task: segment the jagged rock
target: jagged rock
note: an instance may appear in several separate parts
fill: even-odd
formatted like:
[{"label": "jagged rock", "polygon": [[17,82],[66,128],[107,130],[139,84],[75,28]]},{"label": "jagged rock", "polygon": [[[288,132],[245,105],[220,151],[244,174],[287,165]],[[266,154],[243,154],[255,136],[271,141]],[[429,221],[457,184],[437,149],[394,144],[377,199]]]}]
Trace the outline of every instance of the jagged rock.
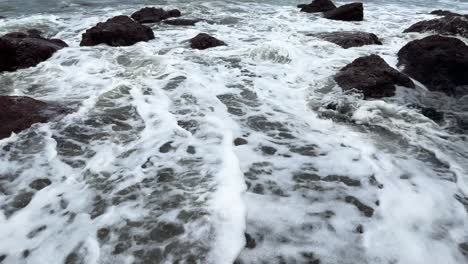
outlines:
[{"label": "jagged rock", "polygon": [[307,4],[299,4],[298,3],[297,8],[303,8],[309,5]]},{"label": "jagged rock", "polygon": [[411,32],[434,32],[438,34],[445,35],[459,35],[468,38],[468,18],[461,16],[446,16],[441,18],[430,20],[421,21],[415,24],[414,24],[404,31],[404,33]]},{"label": "jagged rock", "polygon": [[336,8],[335,4],[330,0],[314,0],[311,4],[305,5],[301,7],[301,12],[314,13],[320,12],[324,12],[332,10]]},{"label": "jagged rock", "polygon": [[190,40],[192,48],[202,50],[214,47],[227,45],[222,41],[217,39],[209,35],[204,33],[200,33],[195,37]]},{"label": "jagged rock", "polygon": [[350,3],[352,4],[347,4],[326,12],[323,14],[325,18],[334,20],[351,21],[362,21],[364,16],[364,11],[363,4],[361,3]]},{"label": "jagged rock", "polygon": [[245,145],[249,143],[248,142],[246,139],[242,138],[236,138],[233,143],[234,143],[235,146]]},{"label": "jagged rock", "polygon": [[340,46],[346,49],[353,47],[358,47],[366,45],[383,45],[379,39],[375,34],[371,33],[355,31],[343,31],[339,32],[331,32],[321,33],[313,35],[324,40],[331,42]]},{"label": "jagged rock", "polygon": [[436,91],[442,91],[449,95],[456,95],[456,88],[460,86],[464,86],[468,85],[468,46],[463,42],[456,38],[446,37],[435,35],[418,40],[412,41],[407,44],[398,52],[399,66],[404,66],[403,72],[424,84],[429,90]]},{"label": "jagged rock", "polygon": [[162,22],[169,25],[182,26],[195,26],[196,23],[204,21],[203,19],[167,19],[169,20],[165,20]]},{"label": "jagged rock", "polygon": [[27,33],[17,32],[8,33],[0,38],[0,72],[5,71],[13,71],[24,68],[33,67],[42,62],[48,59],[57,51],[68,46],[65,42],[57,39],[47,39],[40,36],[40,32],[36,30],[29,30]]},{"label": "jagged rock", "polygon": [[106,22],[102,22],[87,30],[82,36],[81,46],[94,46],[100,44],[106,44],[110,46],[129,46],[141,41],[148,41],[154,38],[154,34],[151,28],[140,24],[141,23],[136,22],[127,16],[118,16],[107,20]]},{"label": "jagged rock", "polygon": [[369,55],[371,56],[360,57],[340,70],[334,77],[335,81],[340,85],[343,90],[357,89],[363,93],[365,98],[378,98],[394,96],[396,88],[395,85],[411,88],[415,87],[414,83],[405,75],[390,66],[380,57],[376,55]]},{"label": "jagged rock", "polygon": [[48,186],[52,183],[49,178],[39,178],[41,179],[37,179],[30,183],[29,185],[32,189],[39,190],[40,190]]},{"label": "jagged rock", "polygon": [[165,10],[161,8],[150,7],[146,7],[136,12],[131,15],[131,16],[134,20],[140,23],[156,23],[169,18],[174,17],[179,17],[181,16],[181,12],[177,9],[166,11]]},{"label": "jagged rock", "polygon": [[5,138],[10,136],[12,132],[18,133],[25,129],[29,128],[33,123],[44,123],[58,115],[66,112],[66,109],[57,106],[53,106],[41,101],[36,100],[28,97],[6,96],[0,96],[0,125],[0,139]]},{"label": "jagged rock", "polygon": [[250,234],[246,233],[244,233],[245,237],[246,243],[245,247],[251,249],[252,249],[256,247],[256,242]]}]

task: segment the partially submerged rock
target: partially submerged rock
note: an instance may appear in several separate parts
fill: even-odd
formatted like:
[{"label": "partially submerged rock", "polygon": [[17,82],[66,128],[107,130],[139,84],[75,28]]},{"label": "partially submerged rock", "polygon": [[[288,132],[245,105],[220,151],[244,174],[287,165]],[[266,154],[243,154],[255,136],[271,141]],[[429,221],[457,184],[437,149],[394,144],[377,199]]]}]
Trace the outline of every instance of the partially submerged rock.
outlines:
[{"label": "partially submerged rock", "polygon": [[456,38],[434,35],[419,40],[415,40],[408,43],[398,52],[399,66],[404,66],[403,72],[424,84],[429,90],[436,91],[441,91],[449,95],[456,95],[456,87],[468,85],[468,46],[462,41]]},{"label": "partially submerged rock", "polygon": [[376,55],[369,55],[371,56],[360,57],[340,70],[334,77],[335,81],[340,85],[343,90],[357,89],[363,93],[365,98],[380,98],[394,96],[396,88],[395,85],[397,85],[412,88],[416,87],[410,78],[391,67],[380,57]]},{"label": "partially submerged rock", "polygon": [[13,96],[0,96],[0,125],[0,139],[6,138],[10,136],[12,132],[18,133],[36,123],[43,123],[47,122],[52,118],[67,111],[63,108],[50,105],[44,102],[27,97]]},{"label": "partially submerged rock", "polygon": [[404,31],[405,33],[410,32],[434,32],[438,34],[447,35],[459,35],[463,37],[468,38],[468,18],[461,16],[446,16],[441,18],[430,20],[421,21],[415,24],[414,24]]},{"label": "partially submerged rock", "polygon": [[131,15],[131,16],[134,20],[140,23],[156,23],[169,18],[174,17],[179,17],[181,16],[181,12],[177,9],[166,11],[165,10],[161,8],[150,7],[146,7],[136,12]]},{"label": "partially submerged rock", "polygon": [[324,12],[332,10],[336,8],[335,4],[330,0],[314,0],[313,2],[307,5],[307,4],[300,7],[301,8],[301,12],[313,13],[320,12]]},{"label": "partially submerged rock", "polygon": [[430,13],[430,14],[434,15],[443,16],[463,16],[462,14],[456,13],[446,10],[435,10]]},{"label": "partially submerged rock", "polygon": [[200,33],[195,37],[190,40],[191,46],[192,48],[202,50],[214,47],[221,46],[226,46],[225,42],[224,42],[213,37],[205,33]]},{"label": "partially submerged rock", "polygon": [[379,39],[375,34],[371,33],[355,31],[343,31],[339,32],[331,32],[321,33],[313,35],[324,40],[331,42],[340,46],[346,49],[353,47],[358,47],[366,45],[383,45]]},{"label": "partially submerged rock", "polygon": [[82,40],[79,46],[93,46],[101,44],[106,44],[110,46],[129,46],[141,41],[148,41],[154,38],[154,34],[151,28],[136,22],[127,16],[118,16],[107,20],[106,22],[102,22],[87,30],[82,36]]},{"label": "partially submerged rock", "polygon": [[17,32],[8,33],[0,38],[0,72],[5,71],[14,71],[18,69],[33,67],[42,62],[48,59],[57,51],[68,46],[66,43],[58,39],[47,39],[40,36],[40,32],[36,30],[29,30],[27,33]]},{"label": "partially submerged rock", "polygon": [[168,19],[163,21],[163,23],[170,25],[181,26],[195,26],[196,23],[204,21],[203,19]]},{"label": "partially submerged rock", "polygon": [[351,21],[362,21],[364,17],[364,11],[363,4],[361,3],[350,3],[352,4],[347,4],[326,12],[323,15],[325,18],[334,20]]}]

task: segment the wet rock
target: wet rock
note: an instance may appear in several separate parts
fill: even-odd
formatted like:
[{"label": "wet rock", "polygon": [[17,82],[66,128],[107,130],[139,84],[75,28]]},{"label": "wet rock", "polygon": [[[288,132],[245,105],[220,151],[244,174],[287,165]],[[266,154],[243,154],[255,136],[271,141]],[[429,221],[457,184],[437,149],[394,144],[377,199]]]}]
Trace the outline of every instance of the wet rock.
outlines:
[{"label": "wet rock", "polygon": [[326,12],[323,15],[325,18],[334,20],[351,21],[362,21],[364,16],[364,11],[363,4],[361,3],[350,3],[352,4],[347,4]]},{"label": "wet rock", "polygon": [[6,259],[7,255],[5,254],[1,254],[0,257],[0,263],[4,263],[2,262]]},{"label": "wet rock", "polygon": [[30,254],[30,250],[26,249],[27,250],[24,250],[22,254],[23,258],[28,258]]},{"label": "wet rock", "polygon": [[97,25],[87,30],[82,36],[82,40],[79,46],[93,46],[101,44],[106,44],[110,46],[129,46],[141,41],[148,41],[155,38],[151,28],[140,24],[136,22],[127,16],[119,16],[109,19],[105,22],[98,23]]},{"label": "wet rock", "polygon": [[14,71],[35,66],[40,63],[50,58],[54,53],[63,48],[69,46],[64,42],[57,39],[47,39],[40,36],[35,30],[30,33],[14,32],[6,34],[0,38],[0,57],[2,58],[0,61],[0,72],[7,71]]},{"label": "wet rock", "polygon": [[381,98],[395,95],[396,85],[412,88],[415,87],[414,83],[407,76],[392,68],[380,57],[376,55],[369,55],[371,56],[360,57],[340,70],[334,77],[335,81],[339,84],[344,91],[354,89],[356,89],[363,93],[365,98]]},{"label": "wet rock", "polygon": [[276,148],[269,146],[263,146],[262,145],[261,150],[265,155],[273,155],[277,152]]},{"label": "wet rock", "polygon": [[361,186],[361,182],[359,180],[355,180],[346,176],[332,175],[328,175],[330,176],[327,176],[322,179],[323,181],[332,182],[341,182],[348,186],[354,187],[358,187]]},{"label": "wet rock", "polygon": [[196,154],[196,150],[194,146],[188,146],[186,151],[188,152],[186,153],[192,154]]},{"label": "wet rock", "polygon": [[21,209],[27,206],[33,198],[34,194],[33,192],[24,192],[19,194],[14,198],[12,203],[11,206],[17,209]]},{"label": "wet rock", "polygon": [[459,35],[468,38],[468,18],[461,16],[446,16],[441,18],[431,20],[421,21],[409,27],[408,29],[404,30],[405,33],[410,32],[434,32],[438,34],[447,35]]},{"label": "wet rock", "polygon": [[163,242],[173,237],[183,234],[185,230],[183,226],[178,224],[165,222],[160,222],[158,226],[151,230],[149,236],[151,240],[159,242]]},{"label": "wet rock", "polygon": [[312,3],[308,4],[306,4],[300,7],[301,8],[301,12],[314,13],[320,12],[324,12],[332,10],[336,8],[335,4],[330,0],[314,0]]},{"label": "wet rock", "polygon": [[299,4],[298,3],[297,8],[303,8],[309,5],[307,4]]},{"label": "wet rock", "polygon": [[379,39],[375,34],[371,33],[356,31],[342,31],[340,32],[333,32],[321,33],[314,35],[317,37],[327,41],[331,42],[340,46],[346,49],[353,47],[358,47],[366,45],[383,45]]},{"label": "wet rock", "polygon": [[245,235],[246,243],[245,247],[251,249],[255,248],[256,247],[256,243],[255,239],[253,239],[251,235],[247,233],[243,234]]},{"label": "wet rock", "polygon": [[170,19],[168,20],[164,20],[163,23],[165,24],[177,26],[195,26],[196,24],[196,23],[204,21],[203,19]]},{"label": "wet rock", "polygon": [[163,254],[161,249],[159,248],[156,248],[149,250],[144,254],[142,259],[143,263],[162,263],[163,258]]},{"label": "wet rock", "polygon": [[242,138],[236,138],[234,141],[234,145],[237,146],[244,145],[248,144],[248,141],[246,139]]},{"label": "wet rock", "polygon": [[162,168],[164,169],[160,169],[157,174],[158,176],[158,182],[169,182],[174,180],[175,178],[175,173],[173,169],[171,168]]},{"label": "wet rock", "polygon": [[167,142],[164,144],[159,148],[159,152],[163,153],[167,153],[174,148],[172,147],[171,143],[172,145],[173,141],[168,141],[170,142]]},{"label": "wet rock", "polygon": [[32,189],[39,190],[40,190],[50,185],[51,183],[51,181],[47,178],[39,178],[41,179],[37,179],[30,183],[29,185]]},{"label": "wet rock", "polygon": [[430,13],[430,14],[434,15],[443,16],[463,16],[462,14],[456,13],[446,10],[435,10]]},{"label": "wet rock", "polygon": [[27,97],[15,96],[0,96],[0,125],[0,139],[2,139],[10,136],[12,132],[18,133],[36,123],[43,123],[47,122],[54,117],[67,112],[67,110],[63,108]]},{"label": "wet rock", "polygon": [[66,258],[65,259],[64,264],[84,264],[82,260],[79,255],[75,252],[71,252],[73,253],[68,254]]},{"label": "wet rock", "polygon": [[265,191],[263,185],[259,184],[256,184],[252,190],[254,193],[259,194],[264,194]]},{"label": "wet rock", "polygon": [[444,117],[444,113],[436,110],[435,108],[423,107],[421,109],[421,114],[436,122],[440,122],[443,121]]},{"label": "wet rock", "polygon": [[298,173],[293,176],[293,180],[300,182],[317,181],[318,181],[322,178],[319,175],[310,173]]},{"label": "wet rock", "polygon": [[372,217],[374,213],[374,209],[364,204],[354,196],[346,196],[345,198],[345,202],[352,204],[357,207],[357,209],[363,213],[366,217]]},{"label": "wet rock", "polygon": [[131,15],[131,16],[134,20],[140,23],[155,23],[173,17],[178,17],[182,16],[180,11],[176,9],[168,11],[165,11],[165,10],[161,8],[150,7],[146,7],[136,12]]},{"label": "wet rock", "polygon": [[440,91],[450,95],[456,95],[457,87],[468,85],[468,46],[459,39],[434,35],[418,40],[412,41],[405,45],[398,53],[398,66],[404,66],[403,72],[424,84],[430,91]]},{"label": "wet rock", "polygon": [[131,243],[127,242],[121,242],[116,245],[115,245],[114,249],[112,253],[113,254],[115,255],[120,254],[124,252],[130,248],[131,247]]},{"label": "wet rock", "polygon": [[97,234],[96,234],[98,238],[101,242],[103,241],[107,241],[109,238],[110,230],[107,228],[99,228],[101,229],[97,230]]},{"label": "wet rock", "polygon": [[190,40],[191,46],[191,48],[196,49],[202,50],[219,46],[226,46],[225,42],[224,42],[204,33],[200,33],[195,37]]},{"label": "wet rock", "polygon": [[93,219],[105,213],[105,212],[107,208],[107,202],[99,195],[95,197],[94,202],[93,209],[90,214],[91,218],[92,219]]}]

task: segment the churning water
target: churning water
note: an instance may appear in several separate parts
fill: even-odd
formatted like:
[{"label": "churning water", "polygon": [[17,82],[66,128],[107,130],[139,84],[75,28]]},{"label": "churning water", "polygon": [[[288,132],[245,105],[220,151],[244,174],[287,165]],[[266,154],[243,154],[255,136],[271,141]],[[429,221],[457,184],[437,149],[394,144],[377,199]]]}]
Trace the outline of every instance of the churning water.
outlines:
[{"label": "churning water", "polygon": [[[427,13],[440,8],[468,14],[468,2],[447,0],[365,1],[365,22],[343,22],[323,19],[318,15],[297,12],[298,1],[220,1],[2,0],[0,7],[0,34],[37,28],[46,36],[63,39],[70,45],[36,67],[0,75],[0,95],[24,95],[69,106],[76,111],[57,121],[41,125],[0,141],[0,253],[3,263],[104,263],[199,263],[222,264],[238,263],[391,264],[467,264],[468,245],[468,97],[454,98],[431,92],[420,86],[415,90],[398,89],[395,98],[367,101],[354,94],[345,94],[333,81],[332,75],[355,58],[373,53],[381,56],[393,67],[397,63],[396,53],[406,42],[428,35],[416,33],[402,34],[403,30],[415,22],[433,17]],[[127,47],[79,47],[80,36],[86,29],[113,16],[130,13],[149,5],[180,9],[185,17],[204,18],[216,23],[199,23],[194,27],[180,27],[158,24],[152,25],[156,39]],[[376,33],[385,45],[346,49],[313,37],[309,33],[340,30],[358,30]],[[187,40],[203,31],[225,41],[229,46],[200,51],[190,49]],[[415,105],[433,107],[445,113],[444,121],[436,123],[422,115]],[[39,191],[30,188],[29,183],[47,177],[53,184]],[[245,231],[257,241],[254,249],[245,248]],[[236,137],[244,137],[249,144],[235,147],[232,143]],[[20,211],[15,206],[19,199],[32,200]]]}]

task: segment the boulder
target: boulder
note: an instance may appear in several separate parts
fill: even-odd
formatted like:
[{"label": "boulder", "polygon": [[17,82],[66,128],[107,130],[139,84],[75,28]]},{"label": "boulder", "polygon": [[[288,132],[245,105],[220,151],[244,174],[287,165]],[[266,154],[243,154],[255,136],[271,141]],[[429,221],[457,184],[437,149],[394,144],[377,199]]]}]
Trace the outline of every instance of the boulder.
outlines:
[{"label": "boulder", "polygon": [[355,31],[342,31],[340,32],[330,32],[315,34],[314,36],[333,43],[338,45],[346,49],[353,47],[358,47],[366,45],[383,45],[379,39],[375,34],[371,33]]},{"label": "boulder", "polygon": [[110,46],[129,46],[141,41],[148,41],[154,38],[154,34],[151,28],[140,24],[141,23],[136,22],[127,16],[119,16],[109,19],[105,22],[98,23],[97,25],[87,30],[82,36],[82,40],[79,46],[94,46],[100,44],[106,44]]},{"label": "boulder", "polygon": [[169,18],[174,17],[179,17],[181,16],[181,12],[177,9],[166,11],[165,10],[161,8],[150,7],[146,7],[136,12],[131,15],[131,16],[134,20],[140,23],[156,23]]},{"label": "boulder", "polygon": [[396,88],[395,85],[397,85],[412,88],[416,87],[410,78],[391,67],[380,57],[376,55],[369,55],[371,56],[360,57],[340,70],[334,77],[335,81],[340,85],[343,90],[347,90],[356,89],[362,92],[365,98],[380,98],[394,96]]},{"label": "boulder", "polygon": [[462,41],[456,38],[434,35],[418,40],[412,41],[405,45],[398,53],[398,65],[404,67],[403,72],[424,84],[429,90],[436,91],[442,91],[449,95],[456,95],[457,87],[468,85],[468,46]]},{"label": "boulder", "polygon": [[27,97],[17,96],[0,96],[0,123],[2,124],[0,127],[0,139],[6,138],[10,136],[12,132],[18,133],[36,123],[44,123],[59,115],[67,112],[66,109]]},{"label": "boulder", "polygon": [[204,21],[203,19],[168,19],[163,21],[163,23],[170,25],[179,26],[195,26],[196,23]]},{"label": "boulder", "polygon": [[314,0],[311,4],[305,5],[301,7],[301,12],[314,13],[320,12],[324,12],[332,10],[336,8],[335,4],[330,0]]},{"label": "boulder", "polygon": [[220,46],[224,46],[227,45],[223,41],[216,39],[216,38],[204,33],[200,33],[195,37],[190,40],[191,46],[193,49],[197,49],[202,50],[214,47]]},{"label": "boulder", "polygon": [[364,16],[364,11],[363,4],[361,3],[350,3],[352,4],[347,4],[326,12],[323,15],[325,18],[334,20],[351,21],[362,21]]},{"label": "boulder", "polygon": [[8,33],[0,38],[0,57],[2,58],[0,61],[0,72],[7,71],[13,71],[24,68],[33,67],[42,62],[48,59],[57,51],[68,46],[65,42],[57,39],[48,39],[41,37],[39,31],[31,30],[27,33],[17,32]]},{"label": "boulder", "polygon": [[421,21],[415,24],[414,24],[404,31],[405,33],[410,32],[434,32],[438,34],[447,35],[459,35],[468,38],[468,18],[461,16],[446,16],[441,18],[430,20]]}]

